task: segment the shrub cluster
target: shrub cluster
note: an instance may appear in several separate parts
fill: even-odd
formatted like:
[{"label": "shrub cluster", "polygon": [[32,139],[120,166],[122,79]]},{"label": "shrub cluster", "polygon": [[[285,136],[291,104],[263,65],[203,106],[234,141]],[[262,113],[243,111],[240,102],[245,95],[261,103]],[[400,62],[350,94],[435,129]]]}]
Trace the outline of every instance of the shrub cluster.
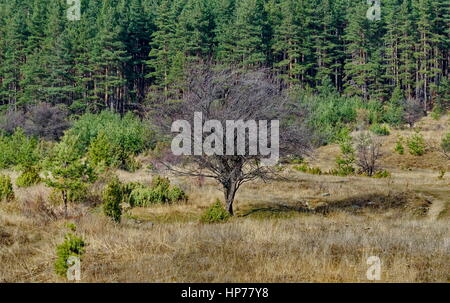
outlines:
[{"label": "shrub cluster", "polygon": [[216,200],[216,202],[207,209],[205,211],[201,217],[200,222],[208,224],[215,223],[222,223],[227,221],[230,217],[231,216],[228,211],[224,208],[222,202],[221,204],[220,200]]},{"label": "shrub cluster", "polygon": [[396,142],[395,149],[394,149],[398,154],[403,155],[404,153],[404,144],[403,146],[404,141],[403,137],[399,136]]},{"label": "shrub cluster", "polygon": [[37,164],[39,160],[38,145],[38,140],[33,137],[27,137],[22,129],[18,129],[11,135],[0,135],[0,168],[28,168]]},{"label": "shrub cluster", "polygon": [[307,166],[309,165],[305,163],[303,164],[294,166],[293,169],[295,169],[295,170],[310,174],[319,175],[323,174],[322,173],[321,169],[318,167],[313,167]]},{"label": "shrub cluster", "polygon": [[11,179],[9,176],[4,175],[0,175],[0,201],[10,201],[14,199],[14,193],[12,184]]},{"label": "shrub cluster", "polygon": [[6,111],[4,114],[0,115],[0,131],[10,135],[14,133],[18,127],[23,128],[24,132],[29,136],[34,136],[51,141],[59,139],[63,134],[64,131],[70,126],[67,117],[67,111],[64,105],[60,105],[54,106],[48,103],[41,102],[37,104],[26,107],[26,111],[21,110],[13,111]]},{"label": "shrub cluster", "polygon": [[336,162],[337,168],[330,170],[330,174],[334,175],[343,176],[353,175],[355,172],[354,164],[355,160],[355,150],[352,144],[352,139],[350,135],[346,135],[341,141],[340,143],[341,155],[336,158]]},{"label": "shrub cluster", "polygon": [[16,180],[16,185],[19,187],[27,187],[38,184],[42,181],[38,171],[35,167],[26,168]]},{"label": "shrub cluster", "polygon": [[390,131],[388,127],[385,125],[375,124],[371,126],[370,129],[374,134],[381,136],[386,136],[390,135]]},{"label": "shrub cluster", "polygon": [[69,266],[67,263],[68,259],[72,256],[77,257],[81,260],[83,253],[84,255],[86,245],[87,245],[83,239],[71,233],[67,233],[64,238],[64,242],[57,246],[56,251],[57,258],[54,265],[55,271],[58,275],[62,276],[66,276]]},{"label": "shrub cluster", "polygon": [[82,116],[74,124],[72,128],[68,131],[67,135],[76,136],[78,140],[77,146],[83,153],[87,153],[89,159],[91,163],[97,166],[117,167],[133,171],[140,167],[134,159],[134,156],[144,151],[153,145],[153,136],[149,127],[132,114],[129,113],[122,117],[118,114],[113,113],[109,111],[105,111],[97,115],[88,113]]},{"label": "shrub cluster", "polygon": [[149,206],[153,204],[160,204],[173,203],[181,201],[186,201],[188,197],[183,190],[176,186],[171,186],[168,178],[158,176],[153,179],[150,187],[137,183],[129,184],[127,187],[128,194],[127,198],[127,202],[133,207],[145,207]]},{"label": "shrub cluster", "polygon": [[120,223],[122,214],[121,202],[122,204],[124,197],[124,189],[122,184],[116,176],[105,188],[103,192],[103,211],[105,215],[111,218],[115,222]]},{"label": "shrub cluster", "polygon": [[441,145],[442,151],[447,154],[450,153],[450,131],[442,140]]},{"label": "shrub cluster", "polygon": [[168,178],[158,176],[153,179],[151,186],[146,186],[140,183],[134,182],[123,184],[115,177],[105,188],[103,192],[103,211],[105,215],[112,218],[116,222],[120,222],[122,214],[122,203],[129,204],[130,207],[147,207],[154,204],[160,204],[173,203],[181,201],[186,201],[188,197],[183,190],[176,186],[171,186]]},{"label": "shrub cluster", "polygon": [[387,178],[391,176],[391,174],[386,170],[380,170],[376,172],[373,176],[375,178]]},{"label": "shrub cluster", "polygon": [[409,149],[410,154],[416,156],[421,156],[425,154],[426,152],[426,144],[423,136],[419,133],[415,133],[407,139],[407,145]]}]

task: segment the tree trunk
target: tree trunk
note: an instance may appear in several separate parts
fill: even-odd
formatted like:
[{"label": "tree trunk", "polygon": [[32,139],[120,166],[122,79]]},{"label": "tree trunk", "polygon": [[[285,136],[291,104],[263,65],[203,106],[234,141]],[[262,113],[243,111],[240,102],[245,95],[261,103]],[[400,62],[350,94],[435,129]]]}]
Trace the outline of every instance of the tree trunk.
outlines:
[{"label": "tree trunk", "polygon": [[67,195],[66,191],[62,191],[63,200],[64,204],[64,215],[66,219],[67,217],[67,201],[68,203]]},{"label": "tree trunk", "polygon": [[232,217],[234,214],[233,208],[233,204],[235,197],[235,196],[237,189],[237,184],[234,182],[232,182],[232,183],[228,185],[224,185],[224,192],[227,210],[230,214]]}]

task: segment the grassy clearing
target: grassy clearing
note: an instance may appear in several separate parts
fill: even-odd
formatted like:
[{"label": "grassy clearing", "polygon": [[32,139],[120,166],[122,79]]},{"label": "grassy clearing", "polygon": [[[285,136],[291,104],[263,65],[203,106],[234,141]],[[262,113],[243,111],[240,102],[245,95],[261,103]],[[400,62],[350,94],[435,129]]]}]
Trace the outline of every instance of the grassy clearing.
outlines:
[{"label": "grassy clearing", "polygon": [[[215,224],[202,224],[198,222],[202,214],[217,198],[222,199],[222,193],[213,181],[171,177],[171,182],[186,191],[190,198],[189,202],[132,209],[124,216],[121,224],[115,224],[103,216],[97,204],[70,205],[68,220],[63,219],[63,207],[48,202],[50,191],[41,184],[28,188],[14,188],[17,201],[0,204],[0,282],[65,282],[54,273],[55,248],[62,240],[67,231],[66,224],[71,221],[77,225],[77,231],[88,244],[82,264],[82,281],[87,282],[366,282],[367,257],[378,256],[382,262],[382,282],[448,282],[450,278],[450,226],[449,221],[450,173],[438,180],[433,164],[426,165],[428,158],[422,158],[423,164],[402,169],[400,164],[388,166],[392,177],[379,179],[356,176],[349,177],[321,176],[302,173],[288,167],[282,172],[283,179],[269,183],[257,182],[246,184],[238,194],[236,200],[236,215],[225,223]],[[150,183],[153,176],[143,169],[133,173],[119,171],[118,175],[123,181]],[[312,161],[316,161],[325,168],[335,156],[336,146],[327,146],[319,150]],[[383,148],[393,149],[395,130]],[[17,173],[3,172],[11,175],[14,184]]]}]

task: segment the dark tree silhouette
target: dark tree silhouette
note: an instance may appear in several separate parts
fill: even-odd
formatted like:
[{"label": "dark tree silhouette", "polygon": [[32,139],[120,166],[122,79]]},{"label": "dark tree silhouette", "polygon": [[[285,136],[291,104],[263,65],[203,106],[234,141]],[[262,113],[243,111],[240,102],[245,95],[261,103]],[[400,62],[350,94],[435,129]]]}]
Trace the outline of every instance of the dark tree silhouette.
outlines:
[{"label": "dark tree silhouette", "polygon": [[[232,141],[236,151],[241,143],[238,133],[244,134],[245,140],[245,152],[230,154],[226,153],[226,139],[218,128],[211,128],[206,132],[200,133],[201,139],[194,137],[195,130],[191,132],[190,136],[192,144],[190,152],[198,148],[199,141],[204,142],[212,135],[219,139],[214,147],[223,151],[223,155],[216,153],[212,155],[200,154],[175,157],[169,156],[173,161],[164,161],[165,166],[175,173],[188,176],[215,178],[222,185],[228,212],[233,215],[233,204],[236,193],[242,184],[257,179],[269,180],[277,173],[273,166],[263,165],[266,156],[262,155],[260,147],[256,155],[251,151],[250,140],[257,139],[250,135],[251,121],[267,121],[267,134],[272,134],[276,124],[270,121],[279,120],[279,156],[302,156],[310,150],[312,131],[307,128],[305,121],[307,111],[291,98],[281,88],[280,82],[265,69],[248,72],[244,72],[231,68],[220,69],[214,66],[203,64],[188,72],[184,87],[182,100],[169,102],[162,100],[153,106],[153,110],[150,114],[151,118],[163,134],[170,135],[173,121],[184,120],[193,125],[194,113],[201,113],[203,119],[202,128],[206,127],[205,120],[215,120],[225,127],[227,120],[241,121],[243,124],[233,130]],[[267,137],[269,143],[273,136]],[[276,146],[266,145],[271,148]]]}]

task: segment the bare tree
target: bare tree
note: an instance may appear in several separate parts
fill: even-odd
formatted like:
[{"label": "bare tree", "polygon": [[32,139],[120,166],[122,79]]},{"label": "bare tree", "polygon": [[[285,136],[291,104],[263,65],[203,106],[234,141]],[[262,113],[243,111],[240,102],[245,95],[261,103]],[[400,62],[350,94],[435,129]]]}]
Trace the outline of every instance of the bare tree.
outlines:
[{"label": "bare tree", "polygon": [[0,116],[0,130],[3,131],[8,134],[12,134],[18,128],[23,126],[25,122],[25,113],[22,111],[18,111],[8,110],[8,111]]},{"label": "bare tree", "polygon": [[368,176],[372,176],[380,169],[378,161],[382,157],[381,148],[381,143],[378,138],[373,136],[368,132],[363,132],[356,137],[356,143],[357,159],[356,163],[360,170],[360,173],[364,173]]},{"label": "bare tree", "polygon": [[423,107],[421,103],[418,99],[413,98],[409,98],[406,100],[405,107],[405,113],[404,117],[406,122],[409,124],[410,128],[414,127],[415,122],[417,121],[427,113],[423,111]]},{"label": "bare tree", "polygon": [[[195,112],[203,118],[201,128],[205,130],[205,120],[218,122],[222,125],[226,125],[227,120],[239,121],[237,128],[233,130],[232,140],[235,152],[242,142],[237,133],[245,132],[245,151],[241,153],[229,154],[226,149],[227,142],[220,135],[222,131],[216,128],[210,128],[201,134],[192,132],[190,138],[194,143],[190,150],[194,150],[194,155],[185,155],[177,157],[165,157],[177,160],[164,164],[174,172],[180,175],[213,178],[217,180],[222,186],[228,212],[233,215],[233,204],[236,193],[244,183],[257,179],[268,180],[274,175],[276,170],[272,167],[263,165],[264,157],[259,149],[257,154],[251,151],[250,141],[255,140],[250,121],[267,121],[267,133],[271,134],[275,124],[269,121],[279,120],[279,156],[295,155],[302,156],[309,150],[312,133],[304,123],[306,111],[283,91],[279,81],[265,70],[242,72],[231,68],[219,69],[212,66],[202,64],[187,72],[186,80],[181,100],[168,102],[163,100],[152,106],[150,116],[154,124],[159,127],[160,131],[170,138],[171,126],[174,121],[181,120],[188,121],[193,125]],[[213,144],[215,149],[223,152],[209,155],[195,153],[195,149],[213,134],[220,139]],[[268,145],[269,149],[276,147]]]},{"label": "bare tree", "polygon": [[27,107],[26,112],[21,110],[17,111],[8,110],[6,113],[0,116],[0,130],[2,130],[8,134],[12,134],[18,128],[22,128],[28,136],[37,136],[49,140],[58,140],[69,126],[69,122],[67,120],[67,110],[61,106],[53,106],[47,103],[39,103]]},{"label": "bare tree", "polygon": [[26,116],[26,120],[24,124],[24,129],[27,134],[41,137],[47,140],[56,140],[60,138],[63,134],[65,130],[69,127],[69,123],[67,120],[67,111],[65,108],[57,106],[53,106],[47,103],[39,103],[34,105],[29,108]]}]

